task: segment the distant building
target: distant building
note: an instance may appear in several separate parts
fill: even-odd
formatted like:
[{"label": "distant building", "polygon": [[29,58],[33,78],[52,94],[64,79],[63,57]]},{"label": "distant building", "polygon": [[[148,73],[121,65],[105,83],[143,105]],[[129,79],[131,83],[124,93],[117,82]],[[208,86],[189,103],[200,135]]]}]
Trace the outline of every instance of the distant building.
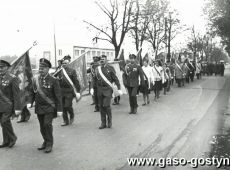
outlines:
[{"label": "distant building", "polygon": [[115,50],[113,49],[102,48],[92,47],[75,46],[74,46],[73,49],[73,60],[77,58],[82,54],[86,52],[87,52],[86,55],[86,62],[89,63],[93,61],[93,56],[95,56],[106,55],[108,60],[113,61],[115,57]]}]

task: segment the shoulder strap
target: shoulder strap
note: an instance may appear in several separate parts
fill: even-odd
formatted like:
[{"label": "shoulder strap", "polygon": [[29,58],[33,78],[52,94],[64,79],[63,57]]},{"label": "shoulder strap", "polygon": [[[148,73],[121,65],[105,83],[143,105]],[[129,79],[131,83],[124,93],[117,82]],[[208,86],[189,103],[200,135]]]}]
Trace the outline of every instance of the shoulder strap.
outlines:
[{"label": "shoulder strap", "polygon": [[183,74],[184,74],[184,73],[178,63],[176,63],[176,65]]},{"label": "shoulder strap", "polygon": [[51,105],[51,106],[55,108],[55,106],[52,100],[48,97],[47,96],[43,91],[40,86],[39,79],[38,81],[38,76],[36,76],[35,78],[36,88],[37,86],[37,91],[45,101]]},{"label": "shoulder strap", "polygon": [[154,64],[154,67],[159,76],[161,77],[161,75],[157,69],[156,68]]}]

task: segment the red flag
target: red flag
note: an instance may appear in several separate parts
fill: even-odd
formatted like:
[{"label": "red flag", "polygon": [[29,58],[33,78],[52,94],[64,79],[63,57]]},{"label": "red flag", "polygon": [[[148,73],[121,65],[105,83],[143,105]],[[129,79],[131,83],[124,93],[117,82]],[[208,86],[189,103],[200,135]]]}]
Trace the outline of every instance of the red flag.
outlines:
[{"label": "red flag", "polygon": [[20,97],[21,103],[22,108],[28,104],[29,102],[30,104],[30,95],[32,88],[32,77],[33,77],[31,65],[29,57],[28,51],[25,53],[11,64],[11,67],[9,68],[9,72],[13,74],[17,77],[18,77],[19,81],[20,94],[21,98]]}]

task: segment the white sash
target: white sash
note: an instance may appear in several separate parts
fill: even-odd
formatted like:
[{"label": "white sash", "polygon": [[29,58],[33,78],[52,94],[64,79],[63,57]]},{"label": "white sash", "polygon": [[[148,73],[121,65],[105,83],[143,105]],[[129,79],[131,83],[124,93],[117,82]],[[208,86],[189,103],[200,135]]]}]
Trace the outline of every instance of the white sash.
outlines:
[{"label": "white sash", "polygon": [[96,67],[98,68],[98,72],[103,80],[113,89],[114,96],[117,97],[115,96],[119,96],[118,90],[117,86],[113,84],[106,78],[102,72],[101,67],[101,66]]}]

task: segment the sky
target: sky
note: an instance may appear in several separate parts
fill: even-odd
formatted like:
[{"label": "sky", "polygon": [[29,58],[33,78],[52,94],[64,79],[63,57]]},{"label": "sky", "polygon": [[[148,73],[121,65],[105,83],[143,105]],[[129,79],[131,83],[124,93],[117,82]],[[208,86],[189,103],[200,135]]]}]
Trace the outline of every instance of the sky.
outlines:
[{"label": "sky", "polygon": [[[55,30],[57,42],[57,45],[61,43],[67,45],[69,44],[87,46],[88,44],[92,44],[92,37],[95,36],[95,32],[91,29],[87,28],[87,25],[82,20],[86,20],[99,25],[106,23],[104,16],[93,0],[0,0],[0,20],[1,24],[0,31],[0,56],[8,54],[11,55],[20,55],[32,45],[35,40],[38,42],[38,46],[43,46],[53,43],[53,35]],[[195,25],[195,28],[202,30],[204,29],[204,21],[200,15],[202,14],[202,6],[203,0],[170,0],[173,7],[177,9],[180,15],[182,22],[190,26]],[[101,0],[102,3],[106,3],[110,0]],[[183,35],[180,36],[183,40]]]}]

